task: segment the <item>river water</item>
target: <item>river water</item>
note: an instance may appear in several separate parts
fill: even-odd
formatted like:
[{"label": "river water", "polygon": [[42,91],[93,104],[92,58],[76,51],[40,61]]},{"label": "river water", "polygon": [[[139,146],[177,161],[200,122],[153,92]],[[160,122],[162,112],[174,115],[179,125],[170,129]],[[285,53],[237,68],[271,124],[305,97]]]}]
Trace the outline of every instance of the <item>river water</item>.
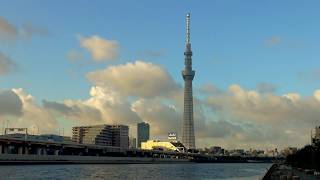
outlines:
[{"label": "river water", "polygon": [[115,179],[157,179],[161,180],[182,179],[204,179],[237,180],[235,179],[244,180],[259,180],[270,166],[271,168],[271,164],[259,163],[226,163],[222,164],[218,163],[216,164],[115,164],[93,165],[32,165],[10,166],[0,166],[0,179],[65,179],[69,180],[76,179],[106,179],[110,180]]}]

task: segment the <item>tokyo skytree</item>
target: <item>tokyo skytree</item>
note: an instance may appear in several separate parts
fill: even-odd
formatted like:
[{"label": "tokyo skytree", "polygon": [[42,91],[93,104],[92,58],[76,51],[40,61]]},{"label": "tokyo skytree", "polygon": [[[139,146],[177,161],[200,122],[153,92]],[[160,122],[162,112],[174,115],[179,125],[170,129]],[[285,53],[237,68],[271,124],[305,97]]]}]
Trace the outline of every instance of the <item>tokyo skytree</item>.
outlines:
[{"label": "tokyo skytree", "polygon": [[188,149],[195,149],[195,140],[194,129],[193,108],[193,101],[192,82],[195,76],[195,72],[192,68],[192,55],[190,39],[190,13],[188,13],[186,17],[186,48],[184,53],[185,57],[185,68],[182,72],[182,76],[184,80],[184,111],[183,115],[182,134],[182,142],[184,146]]}]

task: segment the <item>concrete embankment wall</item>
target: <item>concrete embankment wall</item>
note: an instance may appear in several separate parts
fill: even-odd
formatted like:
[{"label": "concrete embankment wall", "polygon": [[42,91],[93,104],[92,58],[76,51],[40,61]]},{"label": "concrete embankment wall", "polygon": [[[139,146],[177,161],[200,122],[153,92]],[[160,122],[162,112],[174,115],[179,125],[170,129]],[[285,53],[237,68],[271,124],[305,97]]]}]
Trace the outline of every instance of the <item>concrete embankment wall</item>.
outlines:
[{"label": "concrete embankment wall", "polygon": [[264,176],[262,180],[270,180],[271,178],[272,173],[277,169],[278,165],[279,164],[273,164],[269,169],[267,172]]},{"label": "concrete embankment wall", "polygon": [[179,159],[159,158],[154,158],[132,157],[112,157],[90,156],[66,156],[60,155],[62,156],[54,155],[29,155],[9,154],[2,154],[0,157],[0,164],[4,165],[9,164],[124,164],[159,163],[193,163],[187,159]]},{"label": "concrete embankment wall", "polygon": [[320,176],[314,175],[312,171],[312,174],[308,174],[305,170],[301,169],[299,170],[285,164],[274,164],[265,175],[262,180],[284,179],[293,180],[319,180],[320,178]]}]

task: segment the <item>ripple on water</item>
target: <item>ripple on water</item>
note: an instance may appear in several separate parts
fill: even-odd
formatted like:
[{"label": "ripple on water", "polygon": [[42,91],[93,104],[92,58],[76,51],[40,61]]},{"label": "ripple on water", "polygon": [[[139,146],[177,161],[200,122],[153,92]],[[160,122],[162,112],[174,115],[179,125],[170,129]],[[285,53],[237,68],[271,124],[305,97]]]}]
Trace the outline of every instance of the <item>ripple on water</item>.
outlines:
[{"label": "ripple on water", "polygon": [[14,166],[0,166],[0,179],[24,179],[80,179],[156,179],[214,179],[233,180],[237,179],[240,180],[259,179],[271,165],[266,163],[257,164],[251,163],[238,163],[222,164],[218,163],[216,164],[121,164],[89,165],[36,165]]}]

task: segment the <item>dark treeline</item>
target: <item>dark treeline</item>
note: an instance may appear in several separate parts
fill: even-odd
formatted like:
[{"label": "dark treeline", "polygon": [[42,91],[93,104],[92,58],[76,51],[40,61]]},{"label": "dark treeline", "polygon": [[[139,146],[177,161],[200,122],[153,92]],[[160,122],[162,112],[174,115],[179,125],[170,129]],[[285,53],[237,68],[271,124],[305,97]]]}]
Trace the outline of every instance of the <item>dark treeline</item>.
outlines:
[{"label": "dark treeline", "polygon": [[296,167],[306,169],[316,169],[318,172],[320,169],[320,143],[316,144],[318,145],[308,145],[303,148],[299,150],[294,154],[290,155],[286,158],[286,162],[294,167]]}]

